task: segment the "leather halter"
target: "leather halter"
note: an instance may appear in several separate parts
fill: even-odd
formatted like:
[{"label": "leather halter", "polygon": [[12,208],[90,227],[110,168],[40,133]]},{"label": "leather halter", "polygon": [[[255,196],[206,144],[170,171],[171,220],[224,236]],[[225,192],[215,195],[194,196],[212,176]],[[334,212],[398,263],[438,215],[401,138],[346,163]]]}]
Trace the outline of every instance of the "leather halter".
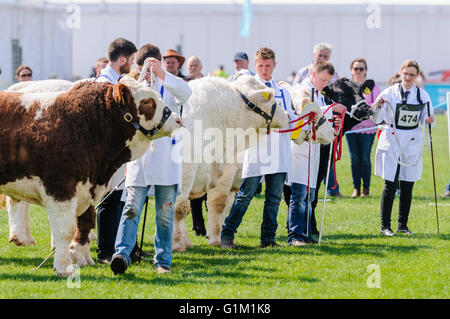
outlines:
[{"label": "leather halter", "polygon": [[161,120],[153,129],[149,130],[148,130],[141,126],[138,122],[134,121],[134,119],[132,115],[128,112],[118,103],[117,102],[118,109],[122,112],[124,120],[128,123],[129,123],[137,130],[141,131],[147,138],[151,138],[155,135],[161,130],[165,123],[172,113],[169,107],[165,106],[163,110],[163,115]]},{"label": "leather halter", "polygon": [[249,109],[263,117],[266,121],[267,127],[267,131],[270,131],[270,125],[273,119],[276,109],[276,104],[275,102],[272,106],[271,113],[270,115],[264,111],[259,107],[252,102],[248,100],[248,98],[242,93],[238,90],[237,90],[241,97],[244,102]]}]

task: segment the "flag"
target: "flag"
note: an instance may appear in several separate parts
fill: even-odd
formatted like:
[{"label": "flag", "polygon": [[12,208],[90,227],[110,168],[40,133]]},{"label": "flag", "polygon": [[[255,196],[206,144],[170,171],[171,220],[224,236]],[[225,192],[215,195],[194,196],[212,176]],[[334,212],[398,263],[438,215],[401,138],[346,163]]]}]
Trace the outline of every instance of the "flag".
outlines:
[{"label": "flag", "polygon": [[242,19],[240,36],[243,37],[247,37],[250,35],[250,31],[251,23],[253,15],[253,10],[252,5],[250,0],[244,0],[244,2],[242,8]]}]

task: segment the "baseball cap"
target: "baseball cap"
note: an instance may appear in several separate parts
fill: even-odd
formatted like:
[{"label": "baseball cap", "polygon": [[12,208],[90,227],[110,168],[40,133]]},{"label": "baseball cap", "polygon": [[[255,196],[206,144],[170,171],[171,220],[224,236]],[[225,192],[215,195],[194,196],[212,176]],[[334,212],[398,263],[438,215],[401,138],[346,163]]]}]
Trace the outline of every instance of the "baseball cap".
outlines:
[{"label": "baseball cap", "polygon": [[235,60],[247,60],[248,62],[248,57],[246,53],[244,52],[239,52],[235,54],[234,59]]}]

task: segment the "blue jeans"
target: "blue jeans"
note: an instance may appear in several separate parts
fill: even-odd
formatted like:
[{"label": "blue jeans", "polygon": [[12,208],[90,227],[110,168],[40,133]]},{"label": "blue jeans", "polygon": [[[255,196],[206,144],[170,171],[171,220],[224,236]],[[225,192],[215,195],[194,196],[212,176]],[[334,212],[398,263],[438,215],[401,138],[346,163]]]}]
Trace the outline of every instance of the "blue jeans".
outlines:
[{"label": "blue jeans", "polygon": [[[265,175],[265,184],[266,182],[264,209],[263,214],[263,221],[261,225],[261,237],[260,239],[262,244],[274,242],[275,240],[277,225],[277,217],[279,205],[282,198],[283,185],[286,177],[286,173],[277,173],[273,174]],[[221,238],[233,238],[246,212],[251,201],[254,196],[260,182],[262,176],[256,176],[242,179],[240,189],[236,196],[229,214],[226,218],[223,227],[222,227]]]},{"label": "blue jeans", "polygon": [[[333,195],[339,193],[339,185],[336,179],[336,183],[335,184],[335,179],[333,167],[332,165],[336,165],[332,162],[330,168],[328,183],[327,194],[329,195]],[[325,185],[326,180],[326,176],[323,181],[324,185]]]},{"label": "blue jeans", "polygon": [[[291,186],[292,193],[290,199],[288,218],[289,222],[288,241],[289,244],[294,241],[299,240],[305,242],[311,242],[312,238],[311,233],[311,203],[314,199],[315,193],[315,188],[310,188],[310,193],[309,204],[308,206],[307,186],[302,184],[292,183]],[[307,207],[309,207],[309,226],[308,223],[308,218]]]},{"label": "blue jeans", "polygon": [[450,191],[450,180],[449,178],[449,182],[446,186],[445,191]]},{"label": "blue jeans", "polygon": [[375,134],[363,134],[355,133],[353,134],[347,134],[346,137],[348,145],[350,155],[351,165],[351,169],[353,181],[353,185],[355,189],[360,189],[361,185],[361,178],[363,182],[363,188],[368,189],[370,188],[371,169],[371,153],[372,145],[374,140]]},{"label": "blue jeans", "polygon": [[[155,266],[163,266],[170,269],[172,262],[172,242],[173,228],[174,206],[176,198],[177,185],[164,186],[160,185],[155,185],[156,226],[154,239],[155,255]],[[121,255],[127,260],[127,264],[130,265],[130,255],[136,242],[138,227],[142,209],[145,203],[150,186],[144,187],[127,187],[127,195],[118,230],[115,245],[116,252],[115,255]]]}]

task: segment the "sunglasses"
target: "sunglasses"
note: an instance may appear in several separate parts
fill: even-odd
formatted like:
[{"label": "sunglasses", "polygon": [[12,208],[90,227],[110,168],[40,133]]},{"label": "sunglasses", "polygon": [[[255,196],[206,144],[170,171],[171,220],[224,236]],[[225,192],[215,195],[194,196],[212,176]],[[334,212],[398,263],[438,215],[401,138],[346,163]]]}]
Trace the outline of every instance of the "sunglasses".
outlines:
[{"label": "sunglasses", "polygon": [[352,68],[356,71],[361,71],[361,72],[365,70],[365,68],[361,67],[354,67]]},{"label": "sunglasses", "polygon": [[19,77],[31,77],[32,75],[32,73],[29,73],[25,74],[19,74]]}]

